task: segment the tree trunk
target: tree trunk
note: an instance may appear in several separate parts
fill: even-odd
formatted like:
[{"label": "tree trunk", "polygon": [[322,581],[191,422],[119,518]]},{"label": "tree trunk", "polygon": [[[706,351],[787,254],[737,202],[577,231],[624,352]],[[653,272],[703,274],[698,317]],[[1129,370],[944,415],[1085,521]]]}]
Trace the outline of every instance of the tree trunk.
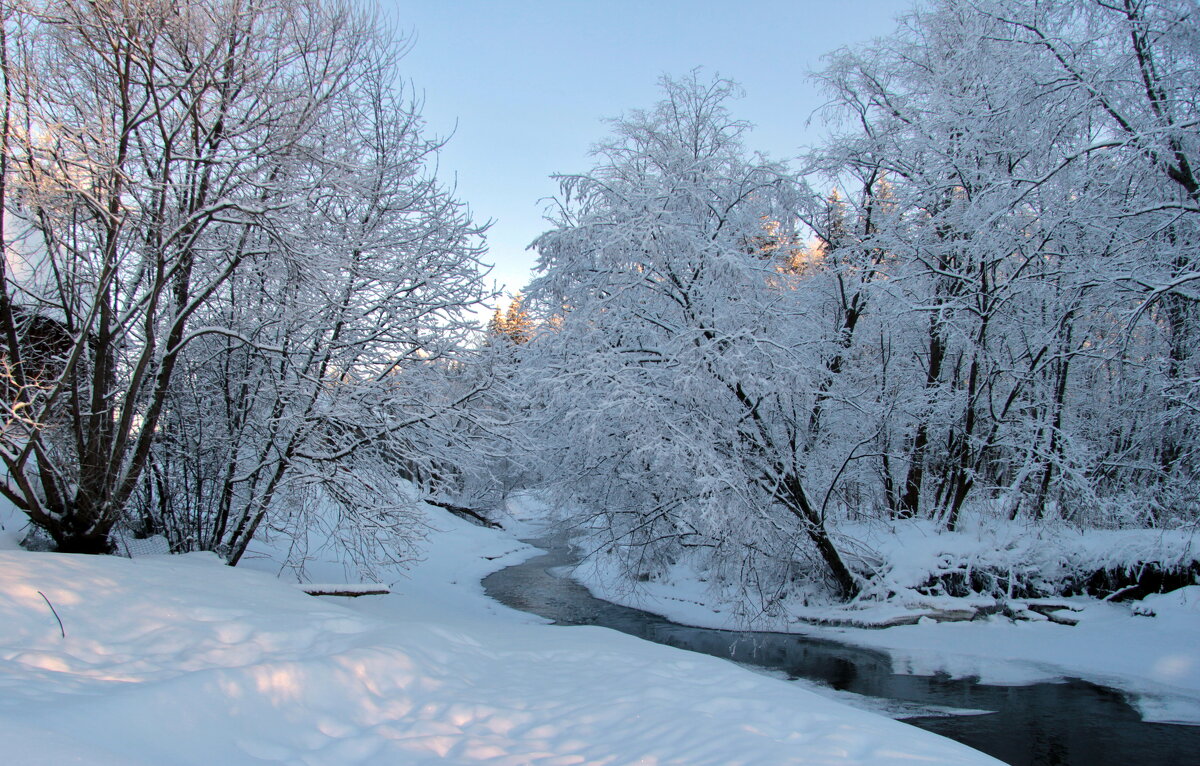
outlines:
[{"label": "tree trunk", "polygon": [[858,582],[844,562],[825,528],[822,520],[809,501],[799,478],[792,472],[781,471],[781,479],[775,495],[789,511],[803,522],[805,531],[817,550],[827,567],[836,587],[838,597],[847,601],[856,597],[861,590]]},{"label": "tree trunk", "polygon": [[[897,518],[913,518],[918,514],[925,467],[925,458],[928,446],[929,417],[925,416],[918,424],[909,460],[909,464],[904,483],[904,493],[900,499]],[[945,343],[937,316],[931,314],[929,329],[929,340],[927,372],[925,390],[927,394],[935,388],[940,380],[945,351]]]}]

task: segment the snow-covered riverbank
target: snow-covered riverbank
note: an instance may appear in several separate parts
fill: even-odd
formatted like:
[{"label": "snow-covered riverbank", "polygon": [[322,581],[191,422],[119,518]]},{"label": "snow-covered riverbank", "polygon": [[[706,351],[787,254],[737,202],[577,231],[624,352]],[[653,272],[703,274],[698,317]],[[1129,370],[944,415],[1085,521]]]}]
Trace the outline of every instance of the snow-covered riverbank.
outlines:
[{"label": "snow-covered riverbank", "polygon": [[[598,598],[658,614],[681,624],[720,629],[754,629],[805,634],[887,651],[892,656],[894,672],[921,675],[944,673],[956,678],[976,677],[983,683],[1012,685],[1074,677],[1122,690],[1146,721],[1200,725],[1200,584],[1130,602],[1116,603],[1095,598],[1012,599],[1004,604],[1008,615],[1015,613],[1029,619],[1013,620],[1003,612],[971,620],[940,622],[922,613],[949,618],[997,607],[987,599],[909,596],[882,602],[861,601],[845,607],[787,604],[774,616],[762,615],[750,625],[745,614],[714,595],[705,573],[677,565],[667,575],[631,585],[614,561],[596,555],[574,570],[573,576]],[[901,564],[922,558],[919,536],[895,540],[890,556]],[[538,528],[528,517],[541,511],[531,505],[515,523],[518,530]],[[1055,617],[1076,625],[1058,624],[1041,613],[1049,605],[1067,605],[1071,610],[1055,612]],[[920,623],[883,628],[843,627],[847,624],[878,625],[916,618]],[[816,625],[820,620],[840,625]]]},{"label": "snow-covered riverbank", "polygon": [[[226,568],[210,555],[126,559],[23,552],[6,536],[0,556],[0,747],[5,764],[405,763],[578,764],[988,763],[993,761],[958,744],[713,659],[640,641],[605,629],[550,627],[483,597],[479,578],[533,553],[507,534],[474,527],[435,511],[427,559],[394,584],[392,595],[345,599],[312,597],[264,572]],[[328,581],[330,570],[312,574]]]}]

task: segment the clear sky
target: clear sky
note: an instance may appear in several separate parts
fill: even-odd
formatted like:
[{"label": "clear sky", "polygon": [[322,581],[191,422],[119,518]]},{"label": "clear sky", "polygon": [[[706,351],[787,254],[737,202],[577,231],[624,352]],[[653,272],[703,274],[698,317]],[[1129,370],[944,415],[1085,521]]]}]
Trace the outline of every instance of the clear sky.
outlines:
[{"label": "clear sky", "polygon": [[910,4],[904,0],[569,0],[379,0],[385,10],[411,38],[411,48],[400,68],[425,99],[423,112],[432,134],[454,134],[442,155],[440,176],[457,179],[458,198],[468,202],[477,220],[495,220],[488,237],[494,280],[511,293],[525,285],[537,257],[525,247],[546,228],[541,200],[557,193],[551,174],[583,172],[590,168],[589,148],[609,134],[603,120],[632,109],[651,107],[659,98],[657,82],[661,75],[682,75],[698,66],[742,84],[747,96],[733,105],[734,116],[755,124],[747,145],[776,159],[789,159],[820,136],[820,125],[806,125],[823,99],[806,78],[827,52],[887,34]]}]

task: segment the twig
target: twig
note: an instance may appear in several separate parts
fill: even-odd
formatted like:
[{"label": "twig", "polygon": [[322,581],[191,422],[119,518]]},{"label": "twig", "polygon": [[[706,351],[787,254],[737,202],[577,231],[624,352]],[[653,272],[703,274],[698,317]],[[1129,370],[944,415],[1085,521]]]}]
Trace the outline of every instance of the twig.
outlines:
[{"label": "twig", "polygon": [[38,593],[43,599],[51,610],[59,624],[61,635],[65,640],[65,630],[61,618],[52,604],[45,594],[39,590]]}]

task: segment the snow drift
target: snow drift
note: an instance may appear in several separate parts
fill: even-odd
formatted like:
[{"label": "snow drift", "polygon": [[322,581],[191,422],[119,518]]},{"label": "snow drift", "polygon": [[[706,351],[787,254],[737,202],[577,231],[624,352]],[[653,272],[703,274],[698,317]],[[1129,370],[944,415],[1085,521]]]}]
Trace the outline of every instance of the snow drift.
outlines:
[{"label": "snow drift", "polygon": [[0,735],[7,764],[84,763],[90,764],[421,763],[557,764],[600,763],[985,763],[991,760],[952,742],[719,661],[647,643],[603,629],[548,627],[482,597],[479,576],[526,556],[529,549],[501,533],[440,517],[429,557],[387,595],[344,600],[311,597],[265,573],[225,567],[212,554],[124,559],[0,550]]}]

